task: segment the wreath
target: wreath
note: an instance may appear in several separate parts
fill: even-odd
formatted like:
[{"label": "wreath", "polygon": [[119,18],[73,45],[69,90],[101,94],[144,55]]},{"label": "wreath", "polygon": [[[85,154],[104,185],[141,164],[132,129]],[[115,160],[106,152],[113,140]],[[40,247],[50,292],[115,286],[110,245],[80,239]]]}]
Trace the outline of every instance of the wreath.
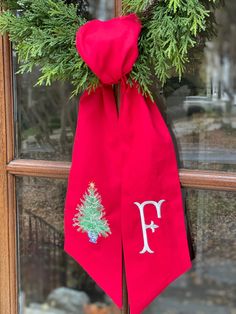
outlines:
[{"label": "wreath", "polygon": [[[40,75],[37,81],[37,85],[50,85],[54,80],[70,81],[74,87],[72,95],[76,95],[85,89],[94,89],[98,86],[99,81],[78,54],[75,47],[75,34],[78,28],[90,19],[86,6],[86,1],[38,0],[7,0],[3,1],[5,9],[0,16],[0,30],[1,34],[8,33],[18,57],[20,65],[18,73],[30,72],[36,65],[40,70]],[[215,33],[215,25],[214,10],[221,5],[222,0],[123,0],[123,15],[134,11],[142,21],[143,28],[139,40],[139,56],[130,74],[129,79],[130,84],[135,81],[139,82],[140,89],[143,94],[151,95],[150,87],[156,77],[162,86],[170,76],[177,75],[181,78],[188,62],[192,62],[192,50],[204,46],[205,41],[210,39]]]}]

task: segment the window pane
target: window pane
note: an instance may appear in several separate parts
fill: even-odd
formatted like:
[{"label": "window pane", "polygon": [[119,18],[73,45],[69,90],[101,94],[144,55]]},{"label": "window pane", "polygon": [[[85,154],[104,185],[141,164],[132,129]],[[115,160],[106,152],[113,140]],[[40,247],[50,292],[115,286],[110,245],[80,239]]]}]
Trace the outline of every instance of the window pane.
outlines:
[{"label": "window pane", "polygon": [[[173,127],[177,140],[182,167],[230,171],[236,170],[236,139],[235,135],[236,125],[236,44],[234,35],[236,26],[236,5],[234,0],[226,0],[224,6],[217,11],[216,18],[218,23],[217,28],[217,35],[212,41],[207,43],[206,47],[195,52],[195,61],[190,63],[184,76],[181,81],[176,77],[171,78],[164,87],[164,93],[167,106],[168,117],[173,121]],[[27,158],[62,160],[70,160],[77,113],[76,109],[78,98],[68,102],[71,87],[67,84],[55,83],[51,88],[39,87],[33,88],[37,75],[36,69],[32,74],[16,75],[16,98],[18,119],[16,123],[17,131],[16,137],[18,145],[16,157]],[[89,10],[92,16],[102,19],[109,19],[114,13],[114,1],[103,0],[95,1],[89,0]]]},{"label": "window pane", "polygon": [[217,35],[212,41],[207,43],[205,49],[199,49],[194,52],[195,57],[194,61],[188,64],[186,73],[181,81],[176,77],[171,78],[164,87],[168,116],[172,118],[174,131],[178,142],[180,155],[182,162],[182,166],[189,168],[211,169],[215,170],[236,171],[236,73],[236,41],[235,37],[236,21],[236,2],[233,0],[226,0],[224,6],[217,11]]},{"label": "window pane", "polygon": [[119,314],[120,312],[107,296],[71,257],[64,252],[63,247],[63,211],[66,186],[66,181],[62,180],[57,180],[26,177],[21,178],[17,178],[17,192],[18,234],[18,257],[19,291],[19,313],[36,314]]},{"label": "window pane", "polygon": [[107,0],[88,0],[89,6],[89,11],[92,16],[97,18],[101,20],[106,20],[112,18],[114,15],[114,5],[115,1]]},{"label": "window pane", "polygon": [[235,210],[236,206],[236,197],[235,193],[227,192],[218,192],[189,190],[187,194],[187,207],[196,256],[191,270],[187,273],[178,279],[147,308],[145,314],[218,314],[228,314],[235,313],[236,309],[236,299],[235,301],[236,290],[236,214]]},{"label": "window pane", "polygon": [[[39,74],[36,68],[32,73],[21,75],[15,75],[14,79],[15,83],[15,105],[16,119],[15,123],[16,135],[16,158],[23,158],[41,159],[52,160],[70,160],[74,133],[75,131],[77,112],[77,104],[80,97],[74,97],[73,101],[69,99],[72,88],[69,83],[65,84],[60,82],[55,83],[50,87],[34,87]],[[92,17],[96,17],[102,19],[110,19],[114,14],[114,1],[102,0],[98,1],[90,0],[88,1],[84,0],[85,3],[88,2],[88,9]],[[15,68],[13,72],[17,72],[18,66],[16,63],[16,57],[14,57]]]}]

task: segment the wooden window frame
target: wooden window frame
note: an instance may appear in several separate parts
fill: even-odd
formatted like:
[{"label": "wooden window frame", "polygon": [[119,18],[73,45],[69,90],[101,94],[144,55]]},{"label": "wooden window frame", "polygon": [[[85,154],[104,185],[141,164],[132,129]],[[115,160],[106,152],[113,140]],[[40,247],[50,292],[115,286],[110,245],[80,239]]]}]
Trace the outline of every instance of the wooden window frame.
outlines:
[{"label": "wooden window frame", "polygon": [[[0,218],[0,309],[0,313],[13,314],[18,314],[18,303],[17,288],[18,282],[17,278],[16,233],[16,209],[15,180],[16,176],[27,176],[66,179],[68,175],[70,167],[70,162],[18,159],[14,159],[13,92],[12,87],[13,85],[11,51],[11,47],[7,36],[0,38]],[[227,191],[236,191],[236,173],[232,172],[195,170],[180,169],[179,173],[182,186],[188,188]],[[122,312],[124,314],[128,313],[128,307],[127,294],[124,281],[124,287],[123,292],[124,306]],[[121,12],[121,0],[115,0],[115,15],[119,16]]]}]

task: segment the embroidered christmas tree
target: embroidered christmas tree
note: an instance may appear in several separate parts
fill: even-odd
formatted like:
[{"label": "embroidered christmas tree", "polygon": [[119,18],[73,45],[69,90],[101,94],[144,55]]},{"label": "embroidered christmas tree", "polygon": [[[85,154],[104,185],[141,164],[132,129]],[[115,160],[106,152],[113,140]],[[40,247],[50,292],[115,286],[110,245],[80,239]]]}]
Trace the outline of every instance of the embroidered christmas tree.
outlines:
[{"label": "embroidered christmas tree", "polygon": [[110,233],[111,233],[108,221],[104,218],[105,214],[104,208],[101,202],[101,197],[98,193],[94,183],[90,183],[87,191],[81,200],[81,204],[77,206],[77,212],[73,218],[74,224],[72,225],[78,227],[77,231],[87,232],[90,242],[97,243],[98,236],[102,236],[106,237]]}]

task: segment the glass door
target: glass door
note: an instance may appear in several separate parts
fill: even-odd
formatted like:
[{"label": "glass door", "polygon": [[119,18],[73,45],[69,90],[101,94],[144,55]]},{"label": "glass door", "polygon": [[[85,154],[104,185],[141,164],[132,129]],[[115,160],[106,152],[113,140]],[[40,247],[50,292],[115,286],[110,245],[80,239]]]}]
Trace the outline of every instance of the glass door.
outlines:
[{"label": "glass door", "polygon": [[[6,36],[0,40],[0,238],[0,313],[13,314],[111,314],[128,313],[128,296],[124,282],[124,308],[120,311],[79,265],[63,252],[63,208],[68,174],[70,167],[71,151],[75,129],[78,99],[67,100],[72,86],[57,82],[50,87],[33,87],[37,76],[37,68],[31,74],[15,75],[18,65],[8,40]],[[180,169],[179,174],[186,201],[186,216],[188,221],[194,255],[193,269],[176,281],[145,310],[146,314],[189,314],[232,313],[236,312],[235,295],[236,254],[235,250],[236,164],[236,46],[234,36],[236,25],[236,6],[233,0],[226,0],[224,6],[217,11],[218,30],[214,39],[196,53],[196,63],[188,65],[185,75],[181,82],[175,76],[169,80],[161,92],[168,122],[173,132],[179,156]],[[121,0],[111,1],[105,0],[91,1],[85,1],[92,16],[105,19],[121,13]]]}]

